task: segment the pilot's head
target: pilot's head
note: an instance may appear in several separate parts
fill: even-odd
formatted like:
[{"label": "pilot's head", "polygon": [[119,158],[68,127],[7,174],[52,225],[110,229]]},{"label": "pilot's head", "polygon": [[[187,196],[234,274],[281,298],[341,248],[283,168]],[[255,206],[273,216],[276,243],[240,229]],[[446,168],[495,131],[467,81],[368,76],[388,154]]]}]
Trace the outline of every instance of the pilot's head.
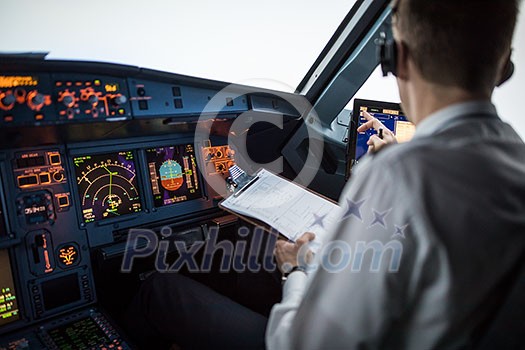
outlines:
[{"label": "pilot's head", "polygon": [[[398,50],[397,74],[401,97],[405,105],[411,101],[406,101],[407,89],[414,88],[405,85],[418,79],[442,89],[452,88],[476,94],[481,100],[490,98],[493,90],[502,75],[510,56],[512,38],[518,14],[519,0],[396,0],[392,2],[393,12],[393,28]],[[418,74],[414,77],[414,68]]]}]

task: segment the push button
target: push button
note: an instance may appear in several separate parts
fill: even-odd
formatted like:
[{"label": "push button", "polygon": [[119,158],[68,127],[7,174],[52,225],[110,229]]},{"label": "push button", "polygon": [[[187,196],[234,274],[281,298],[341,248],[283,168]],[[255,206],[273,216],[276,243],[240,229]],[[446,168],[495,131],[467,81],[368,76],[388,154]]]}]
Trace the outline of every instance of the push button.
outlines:
[{"label": "push button", "polygon": [[57,198],[59,207],[65,207],[69,206],[69,199],[68,195],[64,194],[59,194],[61,195],[57,195]]},{"label": "push button", "polygon": [[39,173],[40,183],[43,184],[47,184],[51,183],[51,178],[49,173],[41,173],[40,175]]},{"label": "push button", "polygon": [[61,163],[61,161],[60,154],[56,153],[51,153],[53,154],[49,154],[49,159],[50,165],[60,165]]},{"label": "push button", "polygon": [[147,100],[140,100],[138,101],[139,107],[139,109],[142,110],[147,110],[149,109],[148,102]]}]

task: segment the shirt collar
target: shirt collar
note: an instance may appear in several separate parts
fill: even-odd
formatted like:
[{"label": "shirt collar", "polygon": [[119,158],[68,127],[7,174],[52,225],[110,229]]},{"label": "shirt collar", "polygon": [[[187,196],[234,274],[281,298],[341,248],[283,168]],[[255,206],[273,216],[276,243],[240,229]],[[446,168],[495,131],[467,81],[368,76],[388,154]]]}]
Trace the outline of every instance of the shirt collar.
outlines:
[{"label": "shirt collar", "polygon": [[428,136],[433,134],[444,128],[447,125],[454,120],[465,115],[476,114],[488,114],[497,115],[495,106],[490,101],[471,101],[462,103],[454,104],[437,111],[430,115],[417,126],[414,138],[418,138]]}]

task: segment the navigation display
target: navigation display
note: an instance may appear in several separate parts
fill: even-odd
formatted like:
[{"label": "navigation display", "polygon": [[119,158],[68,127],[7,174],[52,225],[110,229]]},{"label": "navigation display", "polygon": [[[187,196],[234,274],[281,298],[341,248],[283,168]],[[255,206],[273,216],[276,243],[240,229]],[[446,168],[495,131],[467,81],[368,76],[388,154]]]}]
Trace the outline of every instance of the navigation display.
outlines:
[{"label": "navigation display", "polygon": [[104,154],[89,155],[73,158],[81,204],[83,218],[85,223],[94,222],[110,218],[114,218],[124,215],[141,211],[140,195],[137,186],[136,169],[133,151],[124,151]]},{"label": "navigation display", "polygon": [[146,150],[146,155],[148,166],[155,207],[159,207],[194,199],[203,198],[199,174],[196,161],[194,149],[192,144],[180,145],[156,148]]}]

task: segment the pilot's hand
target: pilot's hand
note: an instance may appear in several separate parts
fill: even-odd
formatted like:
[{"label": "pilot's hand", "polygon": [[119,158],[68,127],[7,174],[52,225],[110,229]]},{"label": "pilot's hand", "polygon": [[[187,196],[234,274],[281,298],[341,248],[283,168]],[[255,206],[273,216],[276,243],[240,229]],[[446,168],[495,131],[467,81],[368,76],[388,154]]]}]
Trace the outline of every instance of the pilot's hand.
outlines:
[{"label": "pilot's hand", "polygon": [[381,128],[383,137],[382,139],[377,135],[372,135],[367,142],[369,146],[368,152],[375,153],[377,152],[387,145],[397,143],[397,141],[393,132],[382,124],[379,120],[368,113],[364,110],[363,115],[367,121],[356,130],[359,132],[364,132],[372,128],[379,133]]},{"label": "pilot's hand", "polygon": [[[315,233],[307,232],[302,235],[295,243],[283,240],[277,240],[274,252],[278,265],[279,270],[284,273],[289,272],[293,267],[307,263],[311,260],[312,254],[311,250],[307,249],[307,244],[315,238]],[[300,254],[305,256],[299,256]]]}]

